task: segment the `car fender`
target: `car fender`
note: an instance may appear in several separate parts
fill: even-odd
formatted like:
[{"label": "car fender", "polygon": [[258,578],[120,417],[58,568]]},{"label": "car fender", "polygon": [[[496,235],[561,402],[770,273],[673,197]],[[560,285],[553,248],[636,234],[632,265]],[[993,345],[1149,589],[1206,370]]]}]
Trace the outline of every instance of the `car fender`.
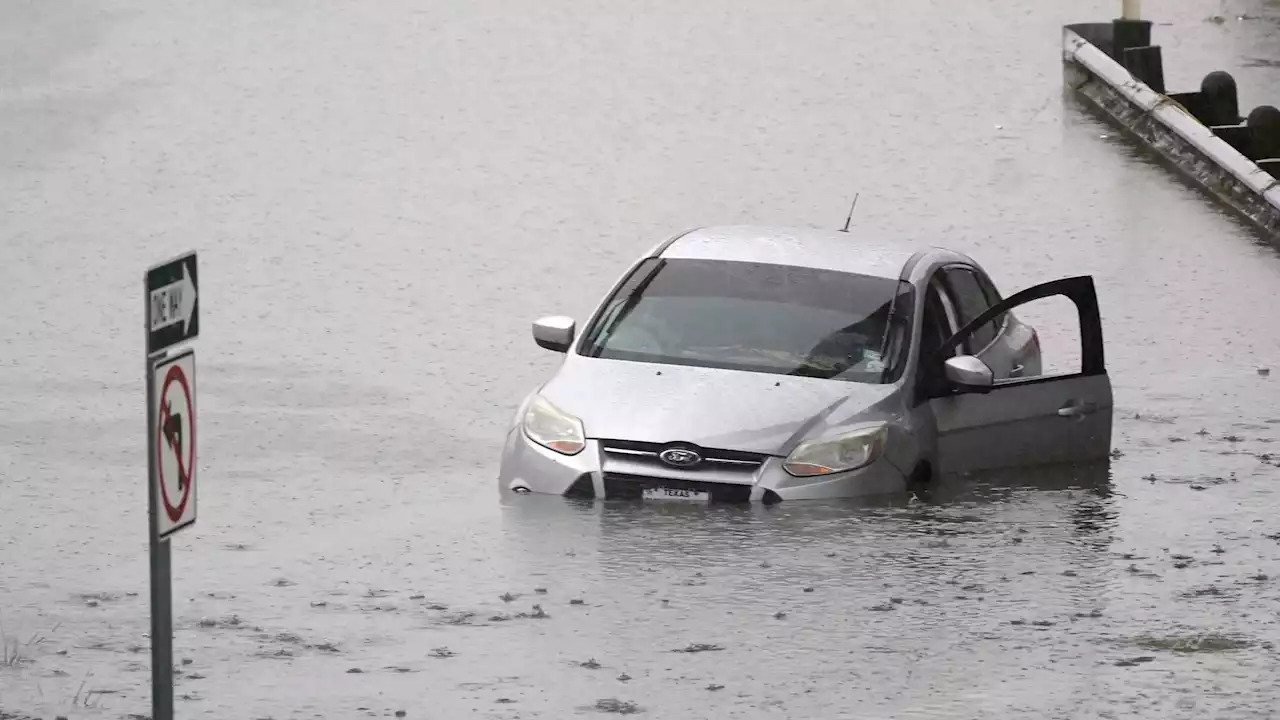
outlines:
[{"label": "car fender", "polygon": [[887,425],[888,434],[884,459],[897,470],[905,476],[911,475],[921,459],[920,445],[915,429],[898,422],[892,422]]},{"label": "car fender", "polygon": [[922,462],[928,463],[935,474],[940,470],[937,461],[937,430],[936,419],[929,404],[925,402],[912,410],[912,419],[913,439],[917,455],[912,465],[906,472],[912,472],[918,464]]},{"label": "car fender", "polygon": [[533,400],[541,391],[545,387],[545,383],[537,386],[525,396],[516,410],[509,428],[509,432],[520,427],[530,404]]}]

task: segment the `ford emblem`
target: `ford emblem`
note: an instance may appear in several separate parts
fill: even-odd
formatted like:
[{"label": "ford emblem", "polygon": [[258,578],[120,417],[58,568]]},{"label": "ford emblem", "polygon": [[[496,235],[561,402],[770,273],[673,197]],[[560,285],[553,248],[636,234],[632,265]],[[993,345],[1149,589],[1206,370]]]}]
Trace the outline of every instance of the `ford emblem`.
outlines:
[{"label": "ford emblem", "polygon": [[686,448],[669,448],[659,453],[659,458],[664,462],[674,467],[687,468],[695,466],[702,462],[702,458],[700,454],[694,450]]}]

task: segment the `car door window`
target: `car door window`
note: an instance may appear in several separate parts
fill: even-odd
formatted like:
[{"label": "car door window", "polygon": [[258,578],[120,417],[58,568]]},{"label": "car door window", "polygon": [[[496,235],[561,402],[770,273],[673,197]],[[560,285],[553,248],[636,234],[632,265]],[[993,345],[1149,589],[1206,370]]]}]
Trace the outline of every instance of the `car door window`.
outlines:
[{"label": "car door window", "polygon": [[[935,283],[930,283],[927,288],[922,330],[922,343],[929,345],[935,350],[941,346],[942,342],[956,332],[960,326],[953,307],[948,301],[942,289]],[[957,349],[950,349],[943,355],[950,357],[958,353]]]},{"label": "car door window", "polygon": [[921,331],[919,351],[919,371],[917,375],[921,396],[926,397],[945,388],[946,382],[942,365],[944,358],[956,355],[958,350],[952,349],[942,354],[938,352],[945,340],[953,334],[956,329],[949,319],[943,295],[936,283],[930,283],[925,294],[924,307],[921,322]]},{"label": "car door window", "polygon": [[[993,306],[1000,303],[1003,299],[998,290],[988,276],[980,272],[976,272],[975,274],[978,281],[981,286],[989,306]],[[1004,312],[995,317],[994,324],[997,334],[1004,328],[1007,315]]]},{"label": "car door window", "polygon": [[[990,306],[987,296],[975,272],[962,266],[954,266],[943,269],[942,273],[959,316],[958,322],[963,327],[987,310]],[[965,348],[969,354],[977,355],[994,340],[998,332],[998,325],[991,321],[974,330],[965,341]]]}]

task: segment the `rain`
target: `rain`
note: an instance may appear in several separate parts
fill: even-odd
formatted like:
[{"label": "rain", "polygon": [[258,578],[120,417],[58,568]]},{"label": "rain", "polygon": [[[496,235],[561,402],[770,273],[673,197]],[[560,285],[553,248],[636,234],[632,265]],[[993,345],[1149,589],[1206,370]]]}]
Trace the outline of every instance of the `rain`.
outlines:
[{"label": "rain", "polygon": [[[1280,470],[1280,320],[1269,315],[1280,277],[1277,249],[1062,92],[1061,25],[1116,17],[1118,1],[656,2],[213,2],[138,0],[11,0],[0,7],[0,496],[0,718],[145,718],[151,713],[142,271],[193,247],[200,252],[198,522],[172,538],[175,716],[208,718],[939,717],[1268,717],[1279,703],[1280,524],[1275,496]],[[521,399],[554,371],[558,356],[534,346],[529,322],[548,313],[584,318],[637,254],[685,228],[732,222],[840,228],[856,195],[848,242],[872,235],[954,247],[979,259],[1005,294],[1056,277],[1089,273],[1097,282],[1116,406],[1112,458],[1097,465],[940,478],[926,495],[744,507],[602,502],[496,492],[501,440]],[[1280,10],[1261,0],[1145,3],[1163,46],[1167,86],[1191,90],[1214,68],[1238,79],[1242,109],[1280,101]],[[1072,363],[1072,314],[1050,307],[1033,316],[1050,363]]]}]

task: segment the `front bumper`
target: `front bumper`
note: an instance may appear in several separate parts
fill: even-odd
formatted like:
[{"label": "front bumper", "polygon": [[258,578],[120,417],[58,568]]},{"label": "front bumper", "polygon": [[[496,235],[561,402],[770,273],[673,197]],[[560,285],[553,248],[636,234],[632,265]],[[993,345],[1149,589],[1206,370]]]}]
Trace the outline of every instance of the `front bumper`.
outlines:
[{"label": "front bumper", "polygon": [[907,486],[906,476],[883,457],[865,468],[823,477],[796,478],[782,468],[783,457],[704,448],[705,461],[696,469],[674,469],[657,459],[658,445],[623,441],[591,439],[579,454],[567,457],[531,442],[518,426],[510,431],[504,446],[499,474],[500,489],[507,491],[541,493],[607,499],[639,499],[646,488],[685,489],[708,493],[712,502],[743,502],[770,504],[783,500],[832,499],[902,492]]}]

